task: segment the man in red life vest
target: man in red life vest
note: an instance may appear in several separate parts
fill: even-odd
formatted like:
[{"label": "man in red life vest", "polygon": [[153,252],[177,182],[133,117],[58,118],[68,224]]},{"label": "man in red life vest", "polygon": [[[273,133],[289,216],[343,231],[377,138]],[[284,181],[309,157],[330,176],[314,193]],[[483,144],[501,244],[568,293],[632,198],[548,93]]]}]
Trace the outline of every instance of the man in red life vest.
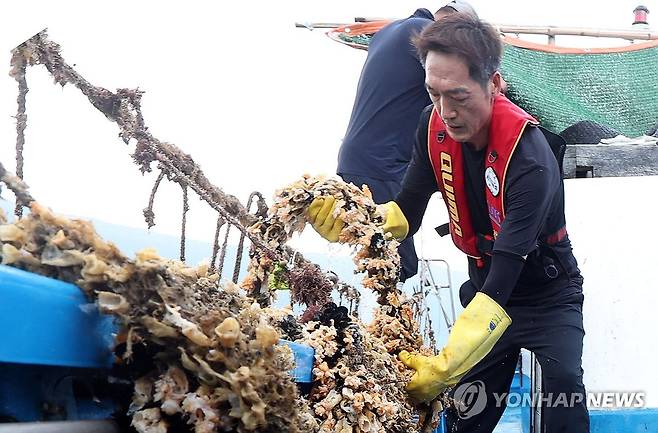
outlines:
[{"label": "man in red life vest", "polygon": [[[521,347],[533,351],[542,367],[543,424],[545,432],[589,432],[589,423],[581,362],[584,331],[582,313],[582,280],[565,227],[564,194],[560,164],[544,132],[533,118],[501,95],[502,80],[498,71],[502,50],[499,34],[489,25],[466,14],[455,14],[428,26],[415,41],[426,75],[425,83],[433,104],[422,113],[411,161],[396,199],[383,205],[387,212],[384,229],[400,240],[412,235],[418,230],[430,196],[437,191],[441,192],[449,213],[449,231],[456,246],[468,256],[469,280],[460,288],[460,298],[465,308],[453,326],[446,345],[437,356],[430,357],[400,352],[402,363],[417,371],[406,389],[412,397],[421,401],[429,401],[448,388],[459,384],[478,383],[477,390],[487,395],[483,406],[465,416],[459,409],[447,410],[449,432],[492,432],[506,407],[501,395],[508,393]],[[333,202],[332,198],[317,198],[309,210],[309,218],[316,230],[329,239],[344,225],[332,216]]]}]

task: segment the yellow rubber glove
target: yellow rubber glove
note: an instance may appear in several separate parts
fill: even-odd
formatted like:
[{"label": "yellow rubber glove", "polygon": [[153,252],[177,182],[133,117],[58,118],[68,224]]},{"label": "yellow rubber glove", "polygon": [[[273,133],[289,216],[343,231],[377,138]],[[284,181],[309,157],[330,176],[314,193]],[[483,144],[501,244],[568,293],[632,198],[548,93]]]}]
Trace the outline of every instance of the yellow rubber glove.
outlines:
[{"label": "yellow rubber glove", "polygon": [[331,196],[327,197],[319,197],[314,199],[308,209],[308,213],[309,221],[313,227],[322,237],[331,242],[337,242],[341,231],[345,225],[344,221],[333,216],[335,208],[335,198]]},{"label": "yellow rubber glove", "polygon": [[457,319],[450,333],[447,343],[437,356],[412,355],[405,351],[400,352],[399,357],[404,364],[416,371],[407,387],[407,391],[411,397],[419,401],[428,402],[435,398],[448,387],[457,384],[465,374],[487,355],[512,322],[505,310],[486,294],[479,291]]},{"label": "yellow rubber glove", "polygon": [[399,207],[396,202],[392,201],[387,202],[387,203],[380,205],[385,217],[385,222],[383,226],[384,233],[390,233],[396,239],[401,241],[406,237],[409,231],[409,227],[408,222],[402,211]]}]

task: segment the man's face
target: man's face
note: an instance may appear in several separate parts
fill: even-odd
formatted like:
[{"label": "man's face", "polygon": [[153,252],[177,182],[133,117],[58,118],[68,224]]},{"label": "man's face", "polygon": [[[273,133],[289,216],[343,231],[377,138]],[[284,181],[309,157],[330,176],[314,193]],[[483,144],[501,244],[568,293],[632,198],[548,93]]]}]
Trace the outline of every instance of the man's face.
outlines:
[{"label": "man's face", "polygon": [[497,72],[489,81],[484,88],[476,81],[470,77],[467,63],[458,56],[453,54],[438,53],[430,51],[427,56],[425,64],[426,78],[425,83],[432,102],[445,123],[447,134],[457,142],[470,142],[478,148],[486,146],[488,139],[488,131],[492,112],[494,96],[500,91],[500,76]]}]

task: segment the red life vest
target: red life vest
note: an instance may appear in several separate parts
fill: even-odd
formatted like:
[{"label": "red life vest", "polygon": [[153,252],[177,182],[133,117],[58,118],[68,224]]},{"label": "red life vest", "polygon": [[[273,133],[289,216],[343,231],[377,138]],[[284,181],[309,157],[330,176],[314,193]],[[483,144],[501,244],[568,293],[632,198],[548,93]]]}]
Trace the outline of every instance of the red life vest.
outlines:
[{"label": "red life vest", "polygon": [[504,190],[506,175],[510,160],[527,125],[538,123],[533,117],[511,102],[504,96],[500,95],[495,98],[490,126],[488,143],[485,155],[485,176],[486,186],[485,191],[488,210],[493,230],[493,235],[476,233],[473,227],[466,194],[462,150],[462,144],[455,141],[447,134],[445,124],[434,108],[430,114],[428,131],[428,151],[439,189],[448,209],[450,219],[449,226],[453,242],[461,251],[481,262],[482,252],[478,247],[478,235],[487,235],[489,240],[496,239],[505,217]]}]

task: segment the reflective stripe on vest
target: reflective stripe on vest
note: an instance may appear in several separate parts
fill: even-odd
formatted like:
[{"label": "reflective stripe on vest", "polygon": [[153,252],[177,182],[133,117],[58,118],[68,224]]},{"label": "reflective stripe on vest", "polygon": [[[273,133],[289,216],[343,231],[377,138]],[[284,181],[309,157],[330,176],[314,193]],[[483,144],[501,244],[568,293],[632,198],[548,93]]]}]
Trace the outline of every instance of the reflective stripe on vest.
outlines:
[{"label": "reflective stripe on vest", "polygon": [[[461,144],[455,141],[448,135],[444,123],[434,108],[429,121],[427,142],[429,155],[439,189],[446,204],[450,219],[450,231],[453,242],[462,251],[473,258],[481,259],[482,252],[477,248],[477,235],[473,226],[467,200],[464,178],[463,158]],[[492,115],[490,123],[488,143],[485,155],[485,191],[488,211],[492,226],[494,239],[497,237],[505,217],[504,204],[504,186],[509,163],[525,128],[529,123],[538,124],[535,119],[500,94],[494,100]]]}]

